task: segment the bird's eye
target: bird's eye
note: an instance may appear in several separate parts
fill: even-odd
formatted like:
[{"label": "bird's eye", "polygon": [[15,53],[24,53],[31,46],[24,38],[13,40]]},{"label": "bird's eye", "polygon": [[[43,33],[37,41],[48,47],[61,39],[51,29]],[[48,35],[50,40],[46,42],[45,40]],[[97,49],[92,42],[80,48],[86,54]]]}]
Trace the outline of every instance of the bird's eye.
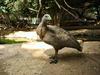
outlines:
[{"label": "bird's eye", "polygon": [[49,16],[44,16],[47,17]]}]

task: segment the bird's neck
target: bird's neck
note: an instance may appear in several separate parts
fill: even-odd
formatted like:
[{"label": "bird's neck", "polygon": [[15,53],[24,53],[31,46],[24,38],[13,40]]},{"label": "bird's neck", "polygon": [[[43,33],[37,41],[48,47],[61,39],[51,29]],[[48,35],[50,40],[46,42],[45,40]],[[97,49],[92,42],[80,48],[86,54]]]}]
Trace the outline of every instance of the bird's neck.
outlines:
[{"label": "bird's neck", "polygon": [[38,35],[39,35],[42,40],[45,35],[47,31],[47,23],[43,21],[42,20],[36,30]]},{"label": "bird's neck", "polygon": [[42,21],[40,24],[44,27],[47,27],[47,22],[46,21]]}]

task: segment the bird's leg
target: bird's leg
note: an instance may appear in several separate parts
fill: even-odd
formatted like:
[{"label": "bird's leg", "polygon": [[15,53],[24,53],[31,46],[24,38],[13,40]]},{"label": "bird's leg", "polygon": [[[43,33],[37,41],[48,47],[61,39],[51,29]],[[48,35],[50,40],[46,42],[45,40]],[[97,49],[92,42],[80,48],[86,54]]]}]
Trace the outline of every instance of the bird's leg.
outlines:
[{"label": "bird's leg", "polygon": [[50,64],[55,63],[55,65],[58,61],[58,50],[55,50],[55,55],[49,58],[51,59]]}]

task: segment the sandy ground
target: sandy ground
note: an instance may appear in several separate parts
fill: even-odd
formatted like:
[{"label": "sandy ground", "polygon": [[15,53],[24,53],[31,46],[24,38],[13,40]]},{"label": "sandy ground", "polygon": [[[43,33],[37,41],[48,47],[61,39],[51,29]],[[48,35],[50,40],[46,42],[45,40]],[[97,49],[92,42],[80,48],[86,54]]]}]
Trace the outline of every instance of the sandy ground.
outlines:
[{"label": "sandy ground", "polygon": [[82,53],[79,53],[77,50],[69,48],[64,48],[59,51],[59,62],[56,64],[50,64],[49,61],[49,56],[53,55],[54,54],[54,50],[52,46],[48,45],[43,42],[39,41],[32,41],[28,42],[19,44],[6,44],[0,45],[0,75],[100,75],[99,72],[100,74],[100,41],[88,41],[84,42],[83,46],[83,50]]},{"label": "sandy ground", "polygon": [[84,52],[80,53],[74,49],[67,48],[63,48],[63,49],[59,51],[59,62],[56,64],[49,64],[49,59],[48,57],[54,54],[54,49],[50,46],[42,42],[38,42],[34,41],[35,42],[29,42],[21,44],[7,45],[8,44],[2,45],[0,45],[0,75],[100,75],[99,72],[100,74],[100,42],[96,41],[92,41],[84,42],[83,49],[83,51]]}]

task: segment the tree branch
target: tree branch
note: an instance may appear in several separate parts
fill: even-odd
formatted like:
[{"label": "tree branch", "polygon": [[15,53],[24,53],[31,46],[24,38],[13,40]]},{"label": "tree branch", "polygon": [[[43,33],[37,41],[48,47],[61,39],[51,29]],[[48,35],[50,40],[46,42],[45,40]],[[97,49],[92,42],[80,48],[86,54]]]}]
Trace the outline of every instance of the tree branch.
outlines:
[{"label": "tree branch", "polygon": [[27,8],[30,10],[38,13],[38,10],[36,10],[32,8]]},{"label": "tree branch", "polygon": [[[59,8],[60,10],[62,8],[64,10],[75,18],[76,19],[80,19],[78,17],[68,10],[57,2],[57,0],[54,0],[57,5]],[[66,3],[68,2],[65,2],[65,0],[64,1],[68,8],[69,7],[71,9],[77,10],[75,9],[77,8],[73,8]]]},{"label": "tree branch", "polygon": [[76,19],[80,19],[78,17],[73,14],[73,13],[69,11],[65,8],[62,6],[61,6],[63,9],[64,10],[74,17]]},{"label": "tree branch", "polygon": [[39,9],[37,14],[37,18],[39,18],[43,8],[42,1],[43,0],[39,0]]},{"label": "tree branch", "polygon": [[77,10],[77,8],[74,8],[72,7],[64,0],[64,2],[68,8],[75,10]]},{"label": "tree branch", "polygon": [[61,8],[61,7],[59,3],[55,0],[54,0],[57,5],[59,8],[60,10]]}]

